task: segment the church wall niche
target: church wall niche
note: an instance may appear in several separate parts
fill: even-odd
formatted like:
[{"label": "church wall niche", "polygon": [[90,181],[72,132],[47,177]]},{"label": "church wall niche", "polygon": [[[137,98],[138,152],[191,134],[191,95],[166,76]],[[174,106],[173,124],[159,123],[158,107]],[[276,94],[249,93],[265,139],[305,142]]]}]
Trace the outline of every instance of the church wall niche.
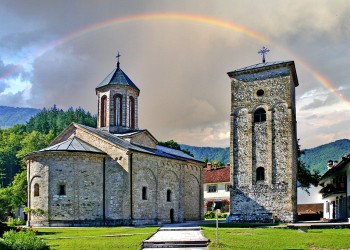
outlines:
[{"label": "church wall niche", "polygon": [[113,225],[120,223],[117,221],[120,221],[130,217],[130,203],[124,201],[129,201],[130,190],[129,189],[130,183],[129,174],[120,164],[120,160],[117,161],[108,156],[107,155],[105,162],[106,173],[105,177],[106,193],[106,198],[105,202],[106,210],[106,219],[109,224]]},{"label": "church wall niche", "polygon": [[201,189],[201,183],[199,180],[199,176],[195,173],[191,172],[188,170],[184,178],[185,178],[184,183],[184,191],[183,189],[184,195],[183,201],[184,219],[187,220],[196,220],[201,219],[201,216],[202,212],[201,212],[203,200]]},{"label": "church wall niche", "polygon": [[[179,178],[175,172],[170,169],[172,168],[168,166],[160,171],[160,175],[158,181],[158,212],[159,210],[158,217],[160,221],[170,223],[171,221],[170,214],[170,210],[173,209],[174,211],[174,222],[179,222],[179,216],[180,203],[179,205],[180,199],[180,193],[179,186],[180,188]],[[167,198],[168,190],[170,191],[170,195],[169,200]]]},{"label": "church wall niche", "polygon": [[288,176],[285,174],[289,174],[287,165],[289,166],[288,158],[290,157],[289,152],[289,148],[291,148],[289,135],[290,131],[290,120],[288,114],[288,108],[286,103],[280,103],[275,105],[273,109],[273,131],[272,129],[273,139],[273,183],[287,182]]},{"label": "church wall niche", "polygon": [[[142,224],[153,224],[157,222],[158,215],[157,206],[158,193],[157,186],[157,166],[147,159],[149,157],[140,155],[133,154],[133,161],[132,172],[133,176],[132,189],[132,198],[133,202],[132,209],[133,214],[132,215],[133,223],[137,225]],[[143,198],[143,191],[144,187],[146,192],[145,197],[146,199]]]},{"label": "church wall niche", "polygon": [[251,178],[251,174],[250,168],[251,164],[249,161],[249,154],[248,150],[249,138],[249,126],[248,110],[243,108],[242,108],[235,111],[234,126],[234,155],[236,156],[234,159],[235,161],[233,165],[235,174],[234,179],[234,185],[240,186],[244,186],[249,185]]}]

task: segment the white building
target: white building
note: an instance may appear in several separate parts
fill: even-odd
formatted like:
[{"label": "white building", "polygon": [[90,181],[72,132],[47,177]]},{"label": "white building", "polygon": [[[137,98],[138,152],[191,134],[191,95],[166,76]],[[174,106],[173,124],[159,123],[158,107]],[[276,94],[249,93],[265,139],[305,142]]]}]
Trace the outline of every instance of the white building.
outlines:
[{"label": "white building", "polygon": [[349,155],[344,156],[340,162],[336,164],[332,161],[328,161],[328,170],[322,177],[319,184],[322,187],[320,191],[322,194],[324,206],[324,218],[328,220],[340,220],[338,221],[347,220],[350,216],[350,153]]},{"label": "white building", "polygon": [[203,171],[203,179],[204,201],[205,207],[204,211],[211,211],[211,206],[212,202],[217,201],[223,201],[227,208],[222,211],[228,212],[229,208],[230,192],[229,190],[230,186],[230,163],[223,167],[218,167],[216,163],[212,167],[212,163],[208,163],[206,168]]}]

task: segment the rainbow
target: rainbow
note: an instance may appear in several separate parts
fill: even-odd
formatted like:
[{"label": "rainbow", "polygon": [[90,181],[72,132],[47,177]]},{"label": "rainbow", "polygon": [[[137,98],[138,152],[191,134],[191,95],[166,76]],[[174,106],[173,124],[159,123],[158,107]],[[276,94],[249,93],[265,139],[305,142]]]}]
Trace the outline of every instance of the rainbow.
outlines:
[{"label": "rainbow", "polygon": [[134,15],[115,18],[110,20],[88,26],[76,31],[70,33],[58,39],[51,42],[42,48],[36,51],[6,72],[0,77],[0,81],[5,79],[15,72],[24,64],[29,62],[60,45],[95,31],[117,24],[122,24],[127,22],[138,21],[167,20],[175,20],[197,22],[220,27],[242,33],[252,38],[260,41],[264,44],[270,44],[281,50],[303,66],[308,71],[314,76],[316,80],[336,95],[339,100],[350,110],[350,103],[331,83],[325,76],[315,70],[300,58],[281,46],[272,42],[269,38],[246,27],[225,21],[209,17],[197,15],[177,13],[150,13],[146,14]]}]

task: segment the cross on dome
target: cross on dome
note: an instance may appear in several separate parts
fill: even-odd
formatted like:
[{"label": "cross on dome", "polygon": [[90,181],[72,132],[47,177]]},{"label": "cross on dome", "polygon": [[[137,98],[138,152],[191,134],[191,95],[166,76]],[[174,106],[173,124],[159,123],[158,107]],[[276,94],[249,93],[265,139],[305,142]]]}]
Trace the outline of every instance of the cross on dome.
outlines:
[{"label": "cross on dome", "polygon": [[261,50],[258,51],[258,54],[262,54],[262,63],[265,63],[265,53],[266,55],[269,51],[270,53],[270,50],[264,46],[263,46]]},{"label": "cross on dome", "polygon": [[118,50],[118,53],[116,57],[117,59],[117,68],[119,68],[120,64],[119,59],[121,55],[120,54]]}]

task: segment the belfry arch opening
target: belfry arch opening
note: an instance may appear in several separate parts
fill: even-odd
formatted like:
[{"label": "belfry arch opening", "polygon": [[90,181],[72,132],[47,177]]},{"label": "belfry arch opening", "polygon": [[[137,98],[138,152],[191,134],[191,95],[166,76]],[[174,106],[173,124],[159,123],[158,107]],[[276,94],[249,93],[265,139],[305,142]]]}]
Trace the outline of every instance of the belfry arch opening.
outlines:
[{"label": "belfry arch opening", "polygon": [[129,99],[129,126],[131,129],[135,129],[136,125],[135,127],[135,100],[134,98],[130,96]]},{"label": "belfry arch opening", "polygon": [[265,109],[262,108],[258,108],[254,113],[254,123],[261,122],[265,122],[266,120],[266,113]]},{"label": "belfry arch opening", "polygon": [[122,95],[118,94],[115,94],[113,100],[114,98],[114,112],[115,110],[114,117],[114,122],[115,126],[122,126],[123,116],[122,117],[123,111],[123,99]]},{"label": "belfry arch opening", "polygon": [[105,96],[102,96],[101,101],[101,108],[100,112],[101,114],[100,119],[101,119],[100,121],[101,127],[105,127],[106,125],[107,109],[107,96],[103,95]]}]

